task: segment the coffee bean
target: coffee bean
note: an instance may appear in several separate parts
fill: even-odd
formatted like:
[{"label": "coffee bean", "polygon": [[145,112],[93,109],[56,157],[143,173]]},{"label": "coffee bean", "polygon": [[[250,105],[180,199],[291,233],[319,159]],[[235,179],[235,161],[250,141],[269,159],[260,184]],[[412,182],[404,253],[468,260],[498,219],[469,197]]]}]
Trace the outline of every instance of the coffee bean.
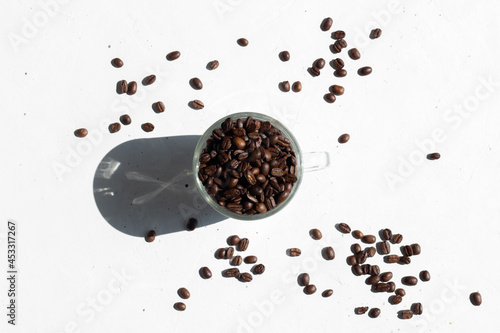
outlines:
[{"label": "coffee bean", "polygon": [[395,263],[399,262],[399,256],[397,255],[389,255],[384,257],[384,261],[387,263]]},{"label": "coffee bean", "polygon": [[[364,235],[360,230],[354,230],[352,233],[353,237],[357,239],[361,239],[365,236]],[[349,136],[348,133],[347,136]],[[348,141],[348,138],[347,139]]]},{"label": "coffee bean", "polygon": [[110,133],[114,133],[118,132],[121,128],[121,127],[120,123],[116,122],[117,123],[113,123],[109,125],[108,129]]},{"label": "coffee bean", "polygon": [[390,292],[394,292],[396,288],[396,287],[395,283],[391,281],[391,282],[388,283],[389,289],[386,291]]},{"label": "coffee bean", "polygon": [[120,120],[123,125],[128,125],[132,123],[131,119],[129,115],[125,114],[125,115],[120,116]]},{"label": "coffee bean", "polygon": [[333,22],[332,18],[328,17],[321,22],[320,29],[323,31],[328,31],[331,27],[333,23]]},{"label": "coffee bean", "polygon": [[376,242],[376,237],[373,235],[365,235],[362,239],[361,238],[362,242],[369,244],[372,244]]},{"label": "coffee bean", "polygon": [[410,310],[403,310],[401,313],[401,314],[400,318],[403,319],[411,319],[413,316],[413,312]]},{"label": "coffee bean", "polygon": [[374,256],[376,253],[376,248],[374,247],[370,247],[366,250],[369,258],[370,257],[374,257]]},{"label": "coffee bean", "polygon": [[400,234],[397,234],[393,235],[392,239],[392,243],[394,244],[398,244],[402,242],[403,238],[404,237]]},{"label": "coffee bean", "polygon": [[202,267],[201,270],[201,274],[202,278],[207,279],[211,278],[212,277],[212,273],[208,267]]},{"label": "coffee bean", "polygon": [[364,314],[368,311],[368,307],[359,307],[355,309],[355,314],[360,315]]},{"label": "coffee bean", "polygon": [[380,277],[376,275],[373,275],[369,277],[366,280],[366,284],[370,285],[374,285],[380,282],[381,278]]},{"label": "coffee bean", "polygon": [[401,279],[402,283],[409,286],[414,286],[418,283],[418,279],[416,277],[412,276],[406,276]]},{"label": "coffee bean", "polygon": [[368,314],[370,318],[376,318],[380,315],[381,311],[379,308],[374,308],[370,309],[370,310]]},{"label": "coffee bean", "polygon": [[344,94],[344,87],[343,87],[339,85],[332,85],[330,88],[331,93],[333,93],[335,95],[339,96]]},{"label": "coffee bean", "polygon": [[187,230],[191,231],[195,230],[198,225],[198,220],[194,218],[190,218],[187,223],[186,226]]},{"label": "coffee bean", "polygon": [[344,69],[338,69],[334,71],[334,75],[337,77],[345,77],[347,75],[347,71]]},{"label": "coffee bean", "polygon": [[267,208],[264,203],[260,203],[256,205],[256,211],[262,214],[266,212],[267,210]]},{"label": "coffee bean", "polygon": [[402,254],[406,256],[412,256],[413,254],[413,250],[411,246],[407,245],[405,246],[403,246],[401,250]]},{"label": "coffee bean", "polygon": [[470,300],[473,305],[478,306],[482,304],[482,297],[480,293],[478,292],[474,292],[470,294]]},{"label": "coffee bean", "polygon": [[111,63],[114,67],[119,68],[120,68],[124,65],[123,61],[119,58],[115,58],[113,59],[112,59]]},{"label": "coffee bean", "polygon": [[347,260],[348,265],[351,265],[352,266],[357,264],[357,260],[355,256],[348,256],[346,260]]},{"label": "coffee bean", "polygon": [[363,274],[366,275],[372,275],[371,272],[372,269],[370,264],[364,264],[366,265],[361,265],[361,266],[363,270]]},{"label": "coffee bean", "polygon": [[356,254],[357,262],[358,264],[362,264],[365,263],[368,257],[368,255],[366,251],[362,250]]},{"label": "coffee bean", "polygon": [[351,251],[355,254],[356,254],[362,251],[362,250],[361,246],[357,243],[353,243],[351,247]]},{"label": "coffee bean", "polygon": [[339,70],[337,69],[341,69],[344,68],[344,64],[345,65],[343,60],[339,58],[334,59],[331,63],[333,68]]},{"label": "coffee bean", "polygon": [[86,137],[88,134],[88,130],[84,128],[81,128],[76,130],[75,129],[74,134],[75,136],[81,138]]},{"label": "coffee bean", "polygon": [[348,55],[349,55],[351,59],[356,60],[360,59],[361,56],[359,50],[357,48],[353,48],[348,51]]},{"label": "coffee bean", "polygon": [[186,307],[186,305],[185,304],[181,302],[178,302],[174,304],[174,309],[176,309],[178,311],[185,311]]},{"label": "coffee bean", "polygon": [[400,288],[399,288],[395,290],[395,294],[402,297],[406,295],[406,293],[404,289]]},{"label": "coffee bean", "polygon": [[167,60],[171,61],[175,60],[179,58],[181,54],[179,51],[174,51],[172,52],[171,52],[166,56]]},{"label": "coffee bean", "polygon": [[343,39],[339,39],[332,45],[331,49],[333,53],[340,53],[342,49],[347,47],[347,42]]},{"label": "coffee bean", "polygon": [[193,108],[196,109],[203,109],[204,107],[204,103],[199,100],[193,100],[192,103]]},{"label": "coffee bean", "polygon": [[142,129],[146,132],[150,132],[154,130],[154,125],[150,123],[145,123],[141,125]]},{"label": "coffee bean", "polygon": [[421,303],[415,303],[412,305],[412,309],[411,309],[414,315],[421,315],[423,312],[423,307]]},{"label": "coffee bean", "polygon": [[221,259],[225,258],[226,253],[226,249],[224,248],[219,248],[216,252],[216,258]]},{"label": "coffee bean", "polygon": [[308,68],[308,72],[312,75],[310,76],[316,77],[320,75],[320,71],[317,67],[313,66],[313,67]]},{"label": "coffee bean", "polygon": [[349,141],[350,137],[350,135],[346,133],[347,134],[343,134],[338,138],[338,142],[342,144],[347,143]]},{"label": "coffee bean", "polygon": [[440,154],[436,152],[437,153],[431,153],[427,155],[427,159],[430,160],[436,160],[440,158]]},{"label": "coffee bean", "polygon": [[358,74],[361,76],[366,76],[372,73],[372,68],[368,66],[364,66],[366,67],[363,67],[358,70]]},{"label": "coffee bean", "polygon": [[238,277],[240,276],[240,272],[238,268],[231,268],[223,271],[223,276],[226,277]]},{"label": "coffee bean", "polygon": [[349,225],[345,223],[340,223],[339,225],[338,223],[338,228],[342,233],[346,234],[351,232],[351,229]]},{"label": "coffee bean", "polygon": [[290,248],[288,251],[289,255],[293,257],[296,257],[301,255],[301,250],[297,248]]},{"label": "coffee bean", "polygon": [[240,238],[236,235],[233,235],[229,237],[227,241],[228,245],[232,246],[236,246],[240,241]]},{"label": "coffee bean", "polygon": [[137,83],[135,81],[131,81],[133,82],[128,83],[128,88],[126,92],[129,95],[134,95],[137,91]]},{"label": "coffee bean", "polygon": [[232,259],[234,254],[234,248],[232,247],[228,247],[230,248],[227,248],[225,255],[225,259]]},{"label": "coffee bean", "polygon": [[314,294],[317,290],[316,286],[314,284],[310,284],[305,287],[304,288],[304,293],[308,295],[310,295]]},{"label": "coffee bean", "polygon": [[380,37],[382,32],[381,29],[377,28],[371,31],[370,38],[372,39],[376,39]]},{"label": "coffee bean", "polygon": [[420,272],[420,279],[425,282],[430,281],[431,277],[430,273],[426,270],[424,270]]},{"label": "coffee bean", "polygon": [[149,85],[153,84],[156,80],[156,76],[154,74],[147,76],[144,80],[143,79],[144,85]]},{"label": "coffee bean", "polygon": [[249,245],[249,241],[248,238],[242,238],[238,244],[238,247],[239,251],[245,251],[247,250]]},{"label": "coffee bean", "polygon": [[302,89],[302,85],[300,81],[297,81],[293,83],[292,87],[292,91],[296,92],[300,92]]},{"label": "coffee bean", "polygon": [[208,68],[211,70],[215,70],[217,67],[218,69],[219,63],[217,60],[212,60],[214,61],[210,61],[208,64]]},{"label": "coffee bean", "polygon": [[154,102],[153,109],[156,113],[161,113],[165,111],[165,106],[163,102],[159,101],[155,103]]},{"label": "coffee bean", "polygon": [[313,229],[311,230],[310,231],[310,235],[313,239],[318,240],[322,238],[322,234],[320,230],[318,229]]},{"label": "coffee bean", "polygon": [[118,93],[123,94],[123,93],[127,93],[128,89],[128,84],[126,80],[122,80],[118,82]]},{"label": "coffee bean", "polygon": [[283,51],[279,53],[279,57],[281,61],[285,62],[290,60],[290,53],[287,51]]},{"label": "coffee bean", "polygon": [[344,31],[339,30],[332,33],[332,38],[335,39],[341,39],[345,38],[346,35]]},{"label": "coffee bean", "polygon": [[322,294],[322,295],[324,298],[331,297],[333,294],[333,290],[331,289],[326,289],[328,290],[324,290]]},{"label": "coffee bean", "polygon": [[190,84],[193,89],[197,90],[201,90],[203,87],[203,85],[200,79],[196,77],[190,80]]},{"label": "coffee bean", "polygon": [[421,253],[421,249],[420,245],[415,243],[411,245],[413,251],[413,255],[419,255]]},{"label": "coffee bean", "polygon": [[393,276],[393,273],[391,272],[386,272],[382,274],[381,275],[381,281],[383,282],[387,282],[391,280]]},{"label": "coffee bean", "polygon": [[256,263],[258,259],[257,258],[256,256],[250,255],[252,256],[248,256],[244,258],[244,262],[247,264],[252,264]]},{"label": "coffee bean", "polygon": [[402,264],[410,264],[411,262],[411,260],[409,256],[402,256],[401,258],[400,256],[400,261],[398,261]]},{"label": "coffee bean", "polygon": [[402,302],[403,298],[401,297],[403,296],[397,295],[390,297],[390,303],[394,305],[396,305]]},{"label": "coffee bean", "polygon": [[[363,269],[360,265],[356,264],[352,265],[352,271],[354,275],[359,276],[363,275],[364,273]],[[353,257],[352,255],[351,257]]]},{"label": "coffee bean", "polygon": [[324,250],[324,257],[328,260],[333,260],[335,257],[335,253],[333,248],[331,247],[325,247]]},{"label": "coffee bean", "polygon": [[384,229],[382,233],[382,237],[384,239],[382,240],[389,241],[392,239],[392,231],[389,229]]},{"label": "coffee bean", "polygon": [[263,274],[265,270],[265,266],[263,264],[259,264],[255,266],[254,265],[253,272],[255,275],[259,275]]},{"label": "coffee bean", "polygon": [[252,275],[250,273],[246,272],[244,273],[243,273],[239,276],[239,280],[242,282],[251,282],[253,279]]},{"label": "coffee bean", "polygon": [[240,46],[244,47],[248,46],[249,43],[247,39],[243,38],[241,38],[237,40],[237,44]]},{"label": "coffee bean", "polygon": [[304,286],[304,287],[309,285],[310,283],[310,277],[308,273],[303,273],[299,275],[298,282],[300,286]]},{"label": "coffee bean", "polygon": [[334,103],[336,101],[336,97],[332,93],[328,93],[324,95],[324,100],[329,103]]},{"label": "coffee bean", "polygon": [[374,275],[379,275],[380,273],[380,267],[377,265],[372,265],[371,268],[371,272],[370,270],[369,274]]},{"label": "coffee bean", "polygon": [[324,68],[325,64],[325,60],[322,58],[318,58],[318,59],[314,61],[313,66],[314,67],[315,67],[321,70],[322,69]]},{"label": "coffee bean", "polygon": [[239,256],[234,256],[231,263],[232,266],[240,266],[242,263],[242,257],[238,255]]},{"label": "coffee bean", "polygon": [[190,291],[189,293],[188,289],[184,288],[179,288],[178,291],[178,295],[183,299],[189,299],[190,297]]},{"label": "coffee bean", "polygon": [[147,234],[145,238],[146,242],[152,242],[154,241],[156,236],[156,232],[154,230],[150,230]]}]

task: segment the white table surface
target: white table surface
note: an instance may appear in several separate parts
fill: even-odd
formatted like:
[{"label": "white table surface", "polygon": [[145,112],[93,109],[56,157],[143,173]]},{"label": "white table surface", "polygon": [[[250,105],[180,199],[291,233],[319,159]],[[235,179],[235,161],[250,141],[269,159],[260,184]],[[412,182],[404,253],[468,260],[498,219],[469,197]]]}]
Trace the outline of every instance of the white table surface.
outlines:
[{"label": "white table surface", "polygon": [[[497,324],[499,295],[497,257],[500,234],[500,87],[499,4],[495,1],[287,1],[237,0],[193,1],[43,1],[6,1],[1,12],[0,119],[2,163],[1,247],[2,270],[7,272],[7,220],[17,221],[18,270],[17,326],[7,325],[7,279],[0,279],[1,332],[472,332],[493,332]],[[203,225],[192,233],[168,227],[184,223],[179,204],[167,213],[165,205],[177,195],[164,192],[147,203],[124,212],[115,207],[114,218],[136,227],[128,233],[109,224],[96,203],[101,192],[93,193],[97,166],[116,147],[130,140],[199,135],[214,121],[230,113],[249,110],[266,113],[282,121],[294,132],[304,151],[327,151],[330,155],[331,167],[305,175],[299,192],[290,205],[276,216],[257,222],[203,220],[212,213],[186,202]],[[371,294],[362,277],[353,276],[344,260],[354,239],[337,231],[334,226],[341,221],[368,234],[387,228],[404,235],[403,244],[420,243],[423,251],[407,266],[383,264],[381,255],[369,261],[394,272],[398,286],[403,275],[416,275],[425,268],[431,272],[432,280],[409,288],[401,305],[389,305],[386,294]],[[215,260],[213,254],[232,233],[251,239],[248,254],[256,254],[267,270],[248,285],[219,276],[228,262]],[[345,78],[335,78],[329,65],[314,79],[305,71],[316,58],[332,59],[330,34],[318,29],[323,18],[329,16],[335,21],[332,29],[346,30],[349,47],[358,47],[363,57],[355,62],[342,53],[349,75]],[[154,165],[169,162],[155,149],[145,157],[125,155],[118,172],[128,158],[153,167],[136,171],[155,178],[166,174]],[[136,96],[116,95],[115,84],[120,79],[140,81],[153,72],[159,79],[149,88],[140,85]],[[114,183],[116,196],[126,189],[139,196],[158,189],[158,184],[124,181]],[[297,274],[307,271],[320,292],[306,297],[296,282]],[[424,315],[405,321],[397,318],[397,311],[409,308],[414,301],[423,303]],[[129,113],[134,122],[114,135],[100,129]],[[322,98],[331,84],[342,84],[347,92],[329,105]],[[173,309],[179,286],[191,290],[185,313]],[[281,93],[276,86],[283,80],[303,82],[302,93]],[[136,235],[151,225],[171,232],[158,235],[153,244]],[[378,319],[354,315],[354,307],[365,305],[383,310]],[[322,246],[333,245],[337,258],[329,263],[318,256]],[[479,290],[483,296],[483,305],[475,308],[469,301],[469,293]],[[188,79],[198,76],[206,86],[199,92],[189,87]],[[366,37],[373,26],[383,28],[382,38],[372,41]],[[166,112],[155,115],[150,105],[159,99],[165,102]],[[357,67],[372,65],[373,74],[364,78],[355,74]],[[197,271],[209,265],[215,277],[202,281]],[[196,98],[206,103],[204,110],[192,110],[186,103]],[[318,227],[325,235],[321,241],[312,241],[307,232]],[[296,259],[285,256],[286,248],[299,247],[304,253]],[[76,138],[72,132],[81,126],[90,129],[87,139]],[[175,49],[183,53],[179,59],[169,63],[164,56]],[[291,52],[291,61],[282,64],[277,55],[282,49]],[[144,133],[139,126],[148,120],[156,125],[154,132]],[[109,64],[114,56],[123,59],[126,65],[118,70]],[[208,60],[219,59],[220,67],[212,72],[205,68]],[[443,155],[439,161],[426,161],[425,154],[436,151]],[[341,146],[335,140],[343,133],[350,133],[351,141]],[[319,293],[328,287],[334,290],[333,297],[324,300]],[[251,42],[245,49],[235,43],[242,36]]]}]

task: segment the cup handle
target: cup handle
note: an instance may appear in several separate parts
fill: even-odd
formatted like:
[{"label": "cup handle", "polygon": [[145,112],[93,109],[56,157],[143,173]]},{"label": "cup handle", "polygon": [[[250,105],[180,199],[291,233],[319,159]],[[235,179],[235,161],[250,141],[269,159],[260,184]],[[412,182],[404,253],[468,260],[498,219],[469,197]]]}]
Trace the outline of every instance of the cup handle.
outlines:
[{"label": "cup handle", "polygon": [[309,152],[302,154],[302,166],[304,172],[308,172],[317,171],[329,167],[330,163],[330,156],[328,152]]}]

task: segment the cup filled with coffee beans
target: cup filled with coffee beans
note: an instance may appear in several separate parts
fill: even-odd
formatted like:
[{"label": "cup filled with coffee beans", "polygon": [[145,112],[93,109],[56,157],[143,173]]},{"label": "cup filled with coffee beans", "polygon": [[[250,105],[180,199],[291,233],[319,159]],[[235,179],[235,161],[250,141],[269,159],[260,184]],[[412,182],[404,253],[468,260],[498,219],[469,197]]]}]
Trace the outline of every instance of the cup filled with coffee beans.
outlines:
[{"label": "cup filled with coffee beans", "polygon": [[[197,189],[210,206],[220,213],[228,217],[243,220],[256,220],[271,216],[283,209],[292,199],[297,191],[302,180],[302,175],[304,170],[302,153],[297,141],[293,135],[283,124],[269,116],[263,114],[251,112],[242,112],[229,115],[219,120],[209,127],[199,140],[194,153],[193,168]],[[322,154],[325,161],[323,167],[328,165],[328,153],[309,153],[308,155]],[[312,167],[317,169],[321,167]]]}]

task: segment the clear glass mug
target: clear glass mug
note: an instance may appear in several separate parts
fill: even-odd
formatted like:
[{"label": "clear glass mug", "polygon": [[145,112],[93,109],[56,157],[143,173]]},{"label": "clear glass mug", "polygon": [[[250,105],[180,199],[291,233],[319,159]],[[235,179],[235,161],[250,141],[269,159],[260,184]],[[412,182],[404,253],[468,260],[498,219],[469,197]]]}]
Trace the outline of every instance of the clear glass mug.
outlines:
[{"label": "clear glass mug", "polygon": [[[204,199],[211,207],[224,216],[240,220],[257,220],[269,217],[277,213],[283,209],[290,203],[297,192],[301,184],[304,172],[323,169],[329,165],[329,154],[326,152],[321,152],[303,153],[294,135],[279,121],[267,115],[253,112],[241,112],[228,115],[220,119],[210,126],[200,138],[194,152],[192,172],[197,190]],[[279,129],[291,142],[297,162],[296,169],[297,182],[293,186],[289,196],[285,201],[279,204],[273,209],[266,212],[252,215],[237,214],[224,207],[219,205],[207,192],[205,187],[198,177],[199,167],[199,160],[201,152],[206,146],[207,139],[211,136],[214,129],[220,128],[222,123],[228,118],[235,120],[240,118],[245,119],[250,116],[262,122],[268,121],[275,127]]]}]

